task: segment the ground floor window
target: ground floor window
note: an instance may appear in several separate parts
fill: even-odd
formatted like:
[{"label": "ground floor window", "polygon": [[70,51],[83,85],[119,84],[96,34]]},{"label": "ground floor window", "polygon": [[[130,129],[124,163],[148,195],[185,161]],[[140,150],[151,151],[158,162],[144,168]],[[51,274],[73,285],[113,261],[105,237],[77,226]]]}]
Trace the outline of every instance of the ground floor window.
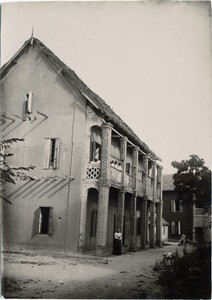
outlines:
[{"label": "ground floor window", "polygon": [[34,218],[33,223],[34,221],[33,228],[33,235],[38,234],[46,234],[51,235],[53,231],[53,208],[51,207],[39,207],[34,213]]},{"label": "ground floor window", "polygon": [[172,221],[171,224],[171,234],[176,235],[180,235],[181,233],[181,223],[178,221]]}]

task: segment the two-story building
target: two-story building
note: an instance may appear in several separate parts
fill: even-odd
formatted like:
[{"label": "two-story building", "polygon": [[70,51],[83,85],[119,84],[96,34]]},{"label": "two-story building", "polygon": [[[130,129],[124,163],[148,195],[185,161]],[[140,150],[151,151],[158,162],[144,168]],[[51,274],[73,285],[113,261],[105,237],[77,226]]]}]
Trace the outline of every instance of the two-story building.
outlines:
[{"label": "two-story building", "polygon": [[9,164],[16,167],[34,165],[35,169],[29,173],[35,180],[17,181],[15,185],[6,183],[5,190],[5,195],[14,205],[3,203],[3,245],[58,249],[66,251],[94,251],[98,254],[111,253],[113,248],[113,236],[116,229],[120,228],[123,234],[123,246],[127,249],[143,249],[147,247],[161,246],[162,238],[162,192],[161,188],[162,168],[159,163],[160,159],[104,101],[86,86],[70,68],[66,65],[41,42],[32,36],[22,47],[2,68],[2,75],[1,82],[3,99],[1,120],[2,124],[2,139],[8,139],[12,137],[23,138],[25,142],[19,142],[12,145],[13,156],[7,158]]},{"label": "two-story building", "polygon": [[167,175],[163,175],[163,217],[168,221],[169,225],[169,231],[168,236],[169,240],[179,240],[181,235],[185,234],[187,238],[193,241],[210,241],[210,223],[211,217],[209,213],[204,210],[204,208],[198,208],[192,200],[193,199],[181,199],[178,194],[174,188],[173,177],[172,173]]}]

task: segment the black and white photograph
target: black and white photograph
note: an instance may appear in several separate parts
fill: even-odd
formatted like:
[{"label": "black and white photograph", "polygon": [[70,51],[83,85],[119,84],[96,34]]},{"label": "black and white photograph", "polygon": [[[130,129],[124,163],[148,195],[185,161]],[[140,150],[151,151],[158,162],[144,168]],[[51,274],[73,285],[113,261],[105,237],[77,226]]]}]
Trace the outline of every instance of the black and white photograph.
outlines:
[{"label": "black and white photograph", "polygon": [[2,0],[1,5],[1,78],[0,137],[1,259],[1,298],[6,299],[211,299],[211,148],[212,144],[211,26],[211,1],[27,1],[23,2]]}]

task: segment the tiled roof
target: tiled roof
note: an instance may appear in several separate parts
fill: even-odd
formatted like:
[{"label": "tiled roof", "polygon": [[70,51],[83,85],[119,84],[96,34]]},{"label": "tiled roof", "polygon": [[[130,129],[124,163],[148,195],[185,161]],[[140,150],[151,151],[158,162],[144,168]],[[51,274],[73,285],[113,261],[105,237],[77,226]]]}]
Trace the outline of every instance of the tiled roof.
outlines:
[{"label": "tiled roof", "polygon": [[73,70],[72,70],[64,63],[49,49],[39,40],[33,37],[33,43],[31,43],[31,39],[27,40],[20,50],[19,50],[11,60],[3,66],[1,72],[1,76],[4,77],[11,67],[15,64],[17,60],[22,54],[25,50],[32,46],[34,46],[41,50],[47,59],[51,60],[54,64],[60,71],[63,76],[73,84],[79,91],[82,95],[86,96],[87,100],[91,102],[97,109],[106,122],[110,122],[120,133],[127,136],[131,142],[140,147],[145,153],[149,154],[152,158],[157,160],[161,160],[154,152],[150,150],[148,146],[142,141],[139,138],[127,124],[114,112],[110,106],[106,104],[106,102],[91,90],[76,74]]},{"label": "tiled roof", "polygon": [[174,190],[173,179],[173,174],[166,174],[168,175],[163,175],[163,191],[169,191]]},{"label": "tiled roof", "polygon": [[162,225],[168,226],[169,224],[163,217],[162,220]]}]

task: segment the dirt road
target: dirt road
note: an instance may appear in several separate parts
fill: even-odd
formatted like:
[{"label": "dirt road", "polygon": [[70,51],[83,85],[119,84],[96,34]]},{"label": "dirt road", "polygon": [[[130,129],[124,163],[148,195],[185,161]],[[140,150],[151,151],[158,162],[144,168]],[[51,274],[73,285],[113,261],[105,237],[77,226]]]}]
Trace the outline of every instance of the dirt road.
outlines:
[{"label": "dirt road", "polygon": [[25,250],[7,251],[3,252],[2,256],[3,262],[3,278],[2,295],[6,298],[39,298],[50,299],[48,298],[79,299],[115,299],[120,298],[125,299],[129,298],[134,299],[158,299],[163,298],[162,288],[155,282],[159,273],[152,271],[156,260],[162,258],[162,253],[170,251],[174,251],[178,248],[177,244],[173,243],[161,248],[150,249],[132,253],[128,253],[120,256],[110,256],[105,258],[94,256],[75,254],[71,254],[38,250],[34,251]]}]

